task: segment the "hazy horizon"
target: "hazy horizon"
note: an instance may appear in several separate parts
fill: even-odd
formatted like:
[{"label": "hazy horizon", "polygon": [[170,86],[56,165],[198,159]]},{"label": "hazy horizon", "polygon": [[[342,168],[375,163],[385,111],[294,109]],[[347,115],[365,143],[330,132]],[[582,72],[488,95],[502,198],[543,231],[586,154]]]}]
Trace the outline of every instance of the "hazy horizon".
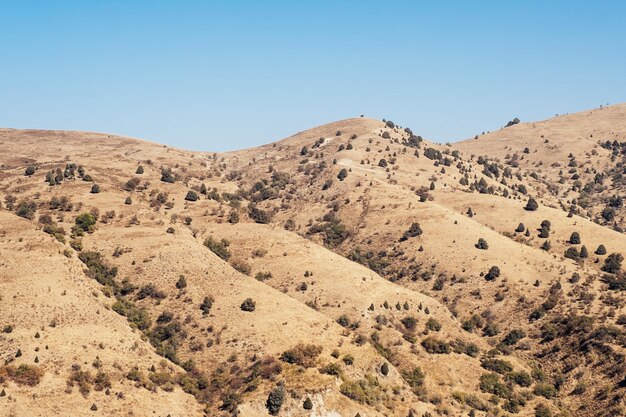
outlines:
[{"label": "hazy horizon", "polygon": [[488,1],[470,5],[460,1],[424,5],[401,1],[382,5],[375,2],[258,3],[254,2],[97,3],[70,1],[61,4],[27,1],[2,3],[1,52],[5,62],[0,67],[0,123],[1,127],[98,131],[135,137],[192,150],[218,151],[239,149],[264,144],[321,124],[360,115],[391,120],[431,140],[443,143],[469,138],[481,132],[497,130],[516,116],[523,121],[533,121],[626,101],[626,79],[622,69],[626,61],[621,40],[626,38],[626,4],[614,1],[591,4],[583,2],[504,4]]}]

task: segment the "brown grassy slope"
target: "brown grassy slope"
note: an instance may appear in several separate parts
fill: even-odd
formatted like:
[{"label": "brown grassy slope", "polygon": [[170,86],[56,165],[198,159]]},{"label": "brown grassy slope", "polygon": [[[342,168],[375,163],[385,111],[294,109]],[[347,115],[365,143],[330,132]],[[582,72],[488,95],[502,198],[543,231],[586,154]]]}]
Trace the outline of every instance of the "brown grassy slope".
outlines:
[{"label": "brown grassy slope", "polygon": [[[236,367],[246,369],[256,357],[269,356],[274,358],[300,341],[323,345],[323,353],[319,365],[325,365],[333,349],[359,358],[354,365],[343,369],[347,381],[378,373],[378,368],[385,360],[368,345],[358,346],[351,343],[333,317],[327,317],[251,278],[243,277],[208,251],[192,234],[199,220],[206,217],[208,223],[220,221],[223,211],[222,204],[206,199],[191,204],[183,200],[187,189],[182,183],[198,186],[199,180],[225,191],[236,189],[235,185],[211,177],[215,162],[205,156],[187,155],[149,144],[120,139],[109,151],[105,141],[70,133],[50,133],[58,138],[41,140],[44,131],[23,141],[34,146],[40,140],[35,159],[23,160],[30,151],[24,145],[18,146],[25,132],[12,131],[2,144],[7,154],[16,153],[16,163],[6,160],[2,195],[15,195],[18,203],[32,198],[38,205],[35,219],[49,213],[57,225],[69,230],[77,213],[96,210],[102,219],[96,232],[83,238],[84,250],[98,249],[107,261],[119,266],[119,281],[125,279],[139,288],[152,284],[167,297],[163,300],[140,299],[133,294],[127,298],[148,311],[153,321],[164,311],[172,312],[183,325],[185,336],[178,350],[179,363],[192,358],[199,369],[209,374],[225,368],[232,383],[237,373]],[[303,393],[315,394],[315,406],[318,411],[349,413],[368,410],[373,413],[384,404],[394,413],[402,414],[407,407],[425,411],[434,407],[418,401],[404,388],[398,372],[393,369],[388,377],[381,379],[381,388],[390,393],[390,386],[403,395],[404,401],[380,391],[380,406],[357,405],[339,394],[336,378],[321,375],[315,370],[291,376],[292,367],[284,364],[286,385],[297,397],[284,405],[297,414]],[[50,187],[42,181],[47,171],[66,164],[62,159],[81,164],[101,189],[99,194],[90,193],[91,181],[65,179],[60,186]],[[259,389],[247,394],[241,406],[252,416],[265,412],[264,402],[268,392],[279,380],[263,381]],[[173,168],[181,176],[175,185],[159,182],[160,168],[157,161]],[[139,160],[145,168],[137,191],[123,191],[125,181],[131,178]],[[65,212],[49,209],[49,202],[54,197],[67,197],[74,205]],[[198,306],[205,295],[213,296],[216,301],[209,317],[202,317]],[[246,295],[255,299],[258,308],[252,313],[243,312],[238,308]],[[167,195],[163,202],[169,209],[150,207],[157,191]],[[182,273],[187,277],[188,289],[181,293],[173,285]],[[23,170],[32,163],[40,169],[31,177],[24,177]],[[220,407],[225,398],[217,392],[214,407]],[[188,227],[183,224],[186,217],[197,220]],[[132,196],[132,205],[123,204],[126,196]],[[38,234],[49,240],[53,239],[39,230]],[[165,233],[168,227],[174,227],[174,234]],[[116,154],[105,162],[107,152]],[[433,316],[442,309],[433,307]],[[122,255],[112,257],[117,248]],[[33,229],[42,227],[31,223]]]},{"label": "brown grassy slope", "polygon": [[[152,392],[126,379],[124,375],[135,367],[145,372],[153,365],[160,369],[161,358],[153,352],[152,347],[131,330],[124,318],[109,310],[110,300],[102,295],[97,284],[83,274],[83,266],[75,257],[67,258],[62,254],[64,247],[50,236],[39,231],[30,222],[0,210],[0,310],[2,314],[0,327],[13,326],[10,333],[0,333],[0,350],[3,361],[11,366],[30,365],[41,371],[41,382],[34,387],[7,381],[1,384],[7,395],[2,398],[1,415],[28,416],[85,416],[89,415],[116,416],[126,415],[130,412],[138,416],[167,415],[202,415],[200,406],[193,397],[176,388],[171,392],[162,391]],[[79,393],[78,387],[68,388],[66,383],[72,371],[73,364],[95,377],[99,370],[110,376],[110,392],[98,391],[91,384],[91,391],[84,396]],[[91,411],[92,404],[96,404],[98,411]],[[98,360],[101,364],[97,369],[93,364]],[[167,366],[174,371],[179,367]],[[16,358],[18,349],[22,355]]]},{"label": "brown grassy slope", "polygon": [[470,139],[455,143],[454,147],[464,152],[504,159],[507,153],[522,152],[525,147],[529,147],[530,153],[525,155],[525,159],[521,166],[530,166],[534,163],[543,161],[545,170],[552,172],[559,170],[549,169],[552,162],[563,163],[571,153],[580,158],[593,149],[599,140],[622,141],[626,140],[626,102],[612,106],[563,115],[559,115],[543,121],[535,122],[524,122]]},{"label": "brown grassy slope", "polygon": [[[625,303],[619,293],[609,291],[599,278],[604,255],[596,265],[594,256],[578,264],[562,258],[568,235],[577,230],[591,254],[600,241],[610,252],[624,250],[624,236],[558,209],[571,203],[565,187],[552,194],[550,177],[532,176],[523,167],[497,165],[504,177],[491,177],[477,157],[410,137],[412,132],[360,117],[307,130],[277,143],[223,155],[188,153],[152,144],[121,139],[109,149],[104,141],[83,140],[80,133],[57,132],[48,140],[43,132],[7,131],[3,147],[11,157],[4,161],[2,193],[27,198],[38,192],[45,202],[53,195],[67,195],[75,202],[74,213],[61,222],[69,229],[75,213],[97,207],[101,214],[116,210],[111,218],[105,215],[95,234],[85,238],[86,246],[98,248],[120,268],[121,275],[142,286],[152,282],[167,294],[165,300],[137,299],[136,292],[128,296],[157,317],[165,307],[175,312],[186,333],[180,352],[182,361],[193,357],[201,368],[215,370],[213,361],[227,362],[232,352],[246,352],[235,360],[238,369],[247,369],[252,353],[276,355],[306,328],[288,325],[285,334],[272,332],[281,318],[276,309],[291,308],[294,319],[302,313],[328,328],[314,338],[324,341],[323,363],[336,344],[346,349],[364,349],[366,361],[343,370],[352,380],[374,371],[381,359],[368,348],[357,348],[361,336],[376,346],[373,331],[381,334],[380,346],[395,351],[397,369],[417,364],[427,371],[427,399],[438,407],[412,400],[408,403],[419,410],[455,413],[468,408],[449,396],[456,388],[479,394],[474,377],[480,373],[476,360],[461,354],[427,355],[420,345],[426,315],[414,305],[436,303],[431,315],[444,325],[438,336],[450,342],[475,340],[480,347],[490,345],[513,355],[516,369],[527,369],[534,362],[548,373],[546,383],[559,384],[558,403],[579,415],[601,415],[598,410],[619,411],[612,396],[619,395],[619,358],[623,344],[602,326],[616,323]],[[331,378],[309,370],[306,378],[282,375],[300,399],[289,403],[288,410],[298,409],[303,393],[312,393],[310,386],[326,380],[329,391],[316,393],[316,407],[339,410],[342,402]],[[273,272],[272,278],[261,284],[236,272],[199,245],[209,235],[232,240],[233,260],[248,262],[252,272]],[[46,171],[61,164],[67,154],[69,161],[82,163],[102,189],[100,194],[89,194],[91,182],[67,181],[53,188],[41,183]],[[218,328],[229,335],[228,341],[204,331],[197,307],[206,278],[218,295],[213,313]],[[262,300],[277,299],[259,331],[237,307],[245,291],[258,292]],[[264,397],[279,379],[270,379],[250,394],[245,394],[240,409],[252,415],[262,412]],[[244,200],[215,199],[212,193],[193,203],[183,201],[186,192],[203,184],[219,192],[238,193]],[[486,336],[480,327],[471,334],[459,330],[459,324],[474,314],[500,327],[500,334]],[[392,296],[402,296],[418,320],[418,332],[409,335],[398,321],[406,314],[403,305],[396,311]],[[571,313],[590,315],[595,321],[592,327],[565,334]],[[248,207],[253,205],[272,214],[272,226],[249,225]],[[552,222],[551,250],[545,253],[535,230],[544,218]],[[396,394],[366,409],[403,415]],[[319,243],[370,266],[395,285],[319,247]],[[121,191],[139,162],[146,168],[136,191]],[[178,274],[188,269],[190,288],[181,295],[172,288]],[[530,313],[556,294],[556,302],[544,316],[529,322]],[[527,336],[511,347],[500,345],[510,330],[523,330]],[[333,323],[342,314],[360,322],[358,328],[348,332]],[[532,213],[522,209],[528,198],[521,186],[539,199],[540,209]],[[176,184],[160,182],[162,164],[174,169]],[[15,143],[17,138],[33,146],[41,142],[36,161],[26,159],[31,151]],[[419,222],[423,234],[399,241],[412,222]],[[542,340],[545,328],[553,326],[564,331],[553,341]],[[501,276],[490,283],[482,276],[493,265],[500,266]],[[230,211],[239,213],[242,224],[224,224]],[[198,352],[191,348],[195,341],[213,341],[213,345]],[[29,163],[41,168],[31,179],[22,175]],[[522,221],[532,234],[528,238],[512,230]],[[490,410],[514,409],[515,397]],[[582,379],[590,388],[575,395],[571,392]],[[241,314],[233,327],[222,329],[232,314]],[[521,408],[522,415],[532,415],[535,400]],[[480,237],[490,245],[486,251],[473,247]],[[228,372],[231,383],[241,376],[234,366]],[[268,250],[264,257],[252,257],[253,249]],[[389,320],[384,324],[374,322],[379,311]],[[117,247],[132,250],[111,259]],[[569,282],[575,271],[581,275],[580,282]],[[132,205],[123,205],[124,197],[131,195]],[[292,231],[309,238],[314,244],[293,235]],[[308,280],[306,292],[295,289]],[[472,218],[464,214],[469,207],[476,213]],[[229,312],[218,310],[221,299]],[[337,177],[343,168],[347,176],[342,180]],[[449,378],[459,378],[458,383],[445,383]],[[458,315],[455,320],[442,305]],[[229,278],[223,282],[218,279],[220,273]],[[389,300],[390,310],[380,306]],[[165,197],[154,205],[160,192]],[[173,226],[174,235],[164,231]],[[306,303],[320,310],[315,313]]]},{"label": "brown grassy slope", "polygon": [[[349,355],[360,358],[355,365],[344,369],[346,376],[357,379],[368,373],[377,374],[377,368],[384,360],[370,346],[359,347],[349,343],[349,339],[343,336],[341,327],[328,318],[254,279],[240,274],[205,248],[184,229],[170,235],[144,221],[140,226],[127,228],[120,224],[98,231],[90,241],[103,253],[113,253],[116,247],[133,249],[113,261],[120,269],[120,273],[139,287],[152,283],[167,295],[163,301],[157,302],[147,299],[140,303],[155,317],[165,311],[171,312],[183,322],[187,337],[178,350],[181,362],[192,358],[198,368],[213,375],[218,368],[231,367],[233,363],[243,368],[252,365],[255,357],[278,357],[286,350],[300,343],[313,343],[324,348],[319,359],[319,366],[336,361],[329,355],[338,348],[342,356]],[[345,413],[356,413],[363,408],[344,398],[338,398],[334,378],[322,376],[315,368],[304,374],[291,375],[289,366],[285,366],[285,373],[247,396],[246,403],[258,413],[265,413],[264,404],[269,390],[282,380],[299,395],[328,391],[323,397],[324,408]],[[210,315],[204,317],[198,307],[206,295],[215,299]],[[246,298],[252,298],[257,306],[253,312],[241,311],[240,306]],[[397,372],[381,382],[385,385],[403,386]],[[181,274],[186,277],[188,287],[183,291],[176,290],[175,284]],[[294,401],[288,406],[297,414],[298,401]]]},{"label": "brown grassy slope", "polygon": [[[383,347],[391,353],[390,360],[400,369],[406,370],[419,365],[427,375],[427,391],[429,396],[441,395],[444,399],[443,404],[454,409],[454,403],[449,400],[452,392],[476,392],[477,388],[474,376],[482,371],[478,361],[466,355],[451,353],[443,362],[439,356],[427,353],[419,344],[413,345],[402,339],[404,333],[419,341],[433,336],[438,339],[469,344],[474,343],[484,352],[490,348],[479,337],[468,334],[460,329],[460,324],[443,305],[431,298],[389,282],[367,269],[286,231],[265,225],[243,224],[236,227],[226,224],[207,224],[208,233],[228,239],[231,243],[233,255],[251,265],[251,277],[259,273],[271,273],[271,277],[263,279],[265,283],[308,305],[333,319],[346,315],[350,321],[359,323],[352,336],[368,338],[373,332],[379,335]],[[407,332],[401,320],[411,316],[417,319],[416,332]],[[430,318],[442,326],[441,330],[429,332],[427,324]],[[518,369],[525,369],[524,365],[516,361]],[[385,317],[386,325],[380,322],[379,317]]]},{"label": "brown grassy slope", "polygon": [[[506,185],[487,177],[477,159],[466,154],[454,154],[454,149],[421,142],[415,158],[414,149],[401,144],[409,136],[398,129],[388,129],[383,123],[366,119],[353,119],[313,129],[272,145],[227,156],[227,162],[242,171],[241,182],[244,190],[265,177],[268,187],[273,185],[275,172],[288,172],[290,183],[276,196],[266,199],[258,192],[259,206],[274,212],[274,222],[292,228],[318,242],[324,241],[336,251],[350,256],[356,248],[375,254],[370,264],[388,278],[408,287],[429,293],[445,303],[463,318],[478,312],[501,326],[502,335],[491,339],[496,344],[509,329],[524,329],[531,337],[515,350],[521,358],[546,357],[540,342],[540,329],[561,314],[591,314],[601,323],[611,324],[623,310],[623,300],[598,280],[604,257],[596,264],[593,251],[602,242],[610,252],[623,253],[626,246],[623,235],[600,227],[580,217],[568,218],[565,212],[547,206],[559,207],[559,199],[547,194],[541,182],[524,175],[519,168],[512,171],[520,177],[507,178]],[[573,231],[579,232],[592,257],[580,264],[561,258]],[[556,308],[543,319],[531,323],[528,319],[532,311],[547,299],[555,284],[563,292]],[[545,218],[554,224],[550,240],[554,247],[547,253],[539,249],[541,242],[535,230]],[[333,218],[345,227],[346,233],[337,240],[329,239],[318,225],[330,224]],[[539,197],[540,208],[533,213],[523,209],[528,197],[517,190],[522,185]],[[494,190],[483,194],[458,183],[464,175],[472,181],[483,180]],[[416,220],[424,231],[420,237],[398,242],[403,232]],[[433,148],[454,159],[450,165],[442,164],[442,158],[424,158],[426,148]],[[501,279],[492,283],[486,282],[482,276],[493,264],[502,270]],[[435,189],[429,192],[433,199],[421,203],[413,191],[428,186],[432,181]],[[529,238],[512,233],[521,221],[533,232]],[[487,251],[477,250],[474,245],[482,236],[491,246]],[[431,291],[434,277],[443,280],[443,289]],[[567,282],[575,272],[580,274],[583,284]],[[336,177],[342,168],[348,169],[347,177],[342,182]],[[464,214],[469,207],[479,214],[470,218]],[[579,378],[573,377],[564,384],[573,388]],[[388,140],[381,136],[383,131],[391,132]],[[299,151],[305,145],[309,151],[306,156]],[[384,158],[388,163],[385,168],[377,162]],[[574,396],[566,400],[581,405]],[[572,369],[568,364],[567,373],[573,376]],[[551,363],[545,363],[546,369],[554,368]],[[354,149],[339,148],[351,144]],[[578,411],[593,414],[593,410]]]},{"label": "brown grassy slope", "polygon": [[[575,200],[582,209],[582,213],[597,222],[613,227],[623,225],[625,213],[622,206],[614,207],[617,224],[611,219],[607,220],[601,216],[602,211],[608,204],[608,199],[615,195],[624,195],[625,186],[623,178],[624,146],[626,142],[626,104],[620,104],[607,107],[559,116],[540,122],[522,123],[457,143],[455,147],[466,153],[489,156],[510,164],[514,161],[522,171],[538,173],[538,181],[530,180],[542,191],[555,196],[568,204]],[[612,144],[610,148],[601,146],[607,142]]]}]

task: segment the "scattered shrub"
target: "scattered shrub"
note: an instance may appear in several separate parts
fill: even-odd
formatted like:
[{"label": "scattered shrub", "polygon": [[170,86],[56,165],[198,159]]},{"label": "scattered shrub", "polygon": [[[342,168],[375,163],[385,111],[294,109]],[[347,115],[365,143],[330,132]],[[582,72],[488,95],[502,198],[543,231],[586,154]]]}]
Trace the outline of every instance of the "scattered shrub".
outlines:
[{"label": "scattered shrub", "polygon": [[145,330],[149,328],[151,324],[150,319],[148,312],[144,309],[138,307],[131,302],[123,299],[120,299],[112,305],[112,310],[121,315],[125,316],[130,323],[135,325],[139,330]]},{"label": "scattered shrub", "polygon": [[175,178],[173,174],[172,173],[171,169],[164,167],[161,171],[161,181],[168,183],[173,183],[175,182]]},{"label": "scattered shrub", "polygon": [[39,384],[43,375],[43,371],[39,367],[22,364],[17,367],[9,365],[0,366],[0,380],[9,379],[18,385],[35,386]]},{"label": "scattered shrub", "polygon": [[492,358],[486,358],[481,361],[481,366],[486,370],[495,372],[501,374],[505,374],[513,371],[513,367],[510,362],[504,360]]},{"label": "scattered shrub", "polygon": [[231,253],[228,249],[230,242],[224,238],[220,241],[215,240],[211,237],[209,237],[204,241],[204,245],[208,248],[215,254],[222,259],[226,261],[231,257]]},{"label": "scattered shrub", "polygon": [[511,372],[506,375],[507,379],[518,385],[522,387],[528,387],[532,385],[532,377],[527,372],[521,371],[517,371],[519,372]]},{"label": "scattered shrub", "polygon": [[203,314],[204,315],[208,315],[212,307],[214,300],[211,296],[206,296],[203,300],[199,307]]},{"label": "scattered shrub", "polygon": [[481,238],[480,237],[476,245],[474,246],[478,249],[485,250],[487,250],[489,246],[485,239]]},{"label": "scattered shrub", "polygon": [[294,347],[284,352],[280,357],[281,360],[285,362],[302,366],[306,368],[314,367],[316,365],[317,357],[322,353],[322,346],[311,344],[299,344]]},{"label": "scattered shrub", "polygon": [[616,253],[611,253],[605,260],[602,270],[606,272],[614,274],[619,272],[621,270],[621,266],[623,259],[623,255]]},{"label": "scattered shrub", "polygon": [[411,370],[407,370],[402,372],[402,377],[413,390],[414,392],[419,393],[421,388],[424,384],[425,379],[425,375],[420,367],[416,367]]},{"label": "scattered shrub", "polygon": [[181,290],[187,287],[187,283],[186,279],[184,275],[180,275],[179,279],[178,280],[175,285],[177,289]]},{"label": "scattered shrub", "polygon": [[549,399],[553,398],[557,395],[557,391],[554,385],[547,383],[543,383],[541,382],[536,384],[534,389],[533,392],[535,395],[541,396],[547,399]]},{"label": "scattered shrub", "polygon": [[258,208],[254,205],[250,205],[248,210],[250,218],[256,222],[260,224],[268,224],[271,222],[272,216],[270,212]]},{"label": "scattered shrub", "polygon": [[313,404],[310,398],[311,397],[307,397],[303,403],[303,408],[306,410],[310,410],[313,408]]},{"label": "scattered shrub", "polygon": [[507,334],[503,340],[502,343],[508,346],[510,346],[514,345],[520,340],[526,336],[525,332],[523,330],[515,329],[514,329]]},{"label": "scattered shrub", "polygon": [[485,279],[488,281],[492,281],[499,277],[500,275],[500,271],[499,267],[495,266],[492,266],[489,270],[487,274],[485,275]]},{"label": "scattered shrub", "polygon": [[421,344],[426,351],[431,354],[447,354],[451,352],[451,347],[448,342],[431,337],[430,337],[423,340]]},{"label": "scattered shrub", "polygon": [[538,203],[537,202],[534,198],[530,197],[525,207],[525,210],[530,211],[536,211],[538,207]]},{"label": "scattered shrub", "polygon": [[413,222],[407,231],[404,232],[402,237],[401,237],[400,241],[405,241],[409,239],[410,238],[420,236],[423,232],[418,222]]},{"label": "scattered shrub", "polygon": [[82,213],[75,218],[75,224],[77,228],[84,232],[92,233],[95,229],[96,219],[92,214],[88,213]]},{"label": "scattered shrub", "polygon": [[15,212],[17,216],[31,220],[33,219],[38,205],[34,202],[29,200],[24,200],[19,203],[16,208]]},{"label": "scattered shrub", "polygon": [[505,384],[501,382],[500,376],[496,373],[481,374],[479,386],[480,390],[484,392],[489,393],[505,398],[509,396],[510,390]]},{"label": "scattered shrub", "polygon": [[188,191],[185,197],[185,200],[194,202],[198,200],[199,199],[198,195],[195,191],[191,190],[189,191]]},{"label": "scattered shrub", "polygon": [[251,298],[247,298],[241,305],[240,307],[242,311],[251,312],[252,312],[255,310],[256,304]]},{"label": "scattered shrub", "polygon": [[279,386],[273,389],[269,394],[266,402],[266,406],[268,410],[269,414],[275,416],[279,413],[285,398],[285,391],[283,386],[279,384]]},{"label": "scattered shrub", "polygon": [[438,332],[439,331],[442,329],[442,325],[435,319],[433,318],[429,318],[426,324],[426,328],[429,330]]}]

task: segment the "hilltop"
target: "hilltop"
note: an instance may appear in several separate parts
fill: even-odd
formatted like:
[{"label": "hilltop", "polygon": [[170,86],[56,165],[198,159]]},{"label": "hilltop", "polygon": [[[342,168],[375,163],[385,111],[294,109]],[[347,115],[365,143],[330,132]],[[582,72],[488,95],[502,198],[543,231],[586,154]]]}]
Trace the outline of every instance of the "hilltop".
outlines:
[{"label": "hilltop", "polygon": [[[607,416],[624,412],[625,281],[620,262],[626,249],[620,200],[626,141],[626,104],[530,123],[520,123],[452,145],[438,145],[393,122],[358,117],[323,125],[261,147],[226,153],[192,152],[124,137],[84,132],[0,129],[0,249],[1,322],[0,349],[6,362],[0,370],[0,385],[6,395],[0,398],[12,415],[155,415],[430,416],[562,415]],[[41,398],[63,399],[63,408]]]}]

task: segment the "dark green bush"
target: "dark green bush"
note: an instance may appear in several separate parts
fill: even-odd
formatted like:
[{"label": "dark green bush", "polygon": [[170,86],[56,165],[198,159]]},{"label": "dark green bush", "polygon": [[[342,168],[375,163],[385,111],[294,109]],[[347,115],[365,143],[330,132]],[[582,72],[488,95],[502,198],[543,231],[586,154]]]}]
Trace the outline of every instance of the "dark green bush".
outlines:
[{"label": "dark green bush", "polygon": [[513,371],[513,367],[511,363],[507,361],[499,359],[493,358],[486,358],[481,361],[481,366],[486,370],[495,372],[501,374],[505,374]]},{"label": "dark green bush", "polygon": [[529,211],[533,211],[537,210],[538,206],[538,205],[537,201],[534,198],[530,197],[525,207],[525,210]]},{"label": "dark green bush", "polygon": [[485,250],[487,250],[489,246],[486,240],[482,238],[479,238],[477,244],[474,246],[478,249]]},{"label": "dark green bush", "polygon": [[431,337],[430,337],[423,340],[421,344],[428,353],[433,354],[449,354],[451,351],[451,347],[448,342]]},{"label": "dark green bush", "polygon": [[250,298],[248,298],[244,300],[240,307],[242,311],[251,312],[253,312],[254,311],[256,307],[256,303]]},{"label": "dark green bush", "polygon": [[285,362],[302,366],[306,368],[314,367],[318,357],[322,351],[322,346],[311,344],[298,344],[293,348],[286,351],[281,355],[280,359]]},{"label": "dark green bush", "polygon": [[402,377],[413,390],[415,392],[419,392],[421,387],[424,385],[425,379],[425,375],[420,367],[416,367],[411,370],[406,370],[402,372]]},{"label": "dark green bush", "polygon": [[485,275],[485,279],[488,281],[492,281],[499,277],[500,275],[500,269],[496,266],[492,266],[489,270],[487,274]]},{"label": "dark green bush", "polygon": [[400,241],[405,241],[409,239],[410,238],[420,236],[423,232],[418,222],[413,222],[407,231],[404,232],[402,237],[401,237]]},{"label": "dark green bush", "polygon": [[509,380],[518,385],[522,387],[528,387],[532,385],[532,377],[527,372],[521,371],[511,372],[506,375],[507,380]]},{"label": "dark green bush", "polygon": [[505,384],[501,382],[500,376],[496,373],[481,374],[479,386],[480,390],[484,392],[493,394],[503,398],[507,398],[510,394],[510,390]]},{"label": "dark green bush", "polygon": [[198,200],[199,199],[198,195],[195,191],[191,190],[189,191],[188,191],[185,197],[185,200],[194,202]]},{"label": "dark green bush", "polygon": [[503,340],[502,343],[508,346],[510,346],[514,345],[520,340],[525,337],[526,337],[526,335],[524,331],[519,329],[514,329],[507,334]]},{"label": "dark green bush", "polygon": [[602,270],[606,272],[614,274],[619,272],[621,270],[621,266],[623,259],[623,255],[616,253],[611,253],[605,260]]},{"label": "dark green bush", "polygon": [[175,285],[177,289],[181,290],[187,287],[187,283],[186,279],[184,275],[180,275],[179,279],[178,280]]},{"label": "dark green bush", "polygon": [[123,299],[120,299],[113,304],[112,309],[119,314],[125,316],[129,322],[137,326],[137,328],[141,330],[145,330],[149,328],[151,324],[150,319],[148,312],[144,309],[138,307],[131,302]]},{"label": "dark green bush", "polygon": [[270,212],[258,208],[254,205],[250,205],[248,210],[250,218],[256,222],[260,224],[268,224],[271,222],[272,216]]},{"label": "dark green bush", "polygon": [[92,233],[95,229],[96,219],[92,214],[88,213],[82,213],[75,218],[75,224],[77,228],[84,232]]},{"label": "dark green bush", "polygon": [[213,297],[209,296],[206,296],[203,300],[199,307],[203,314],[204,315],[208,315],[212,307],[214,301]]},{"label": "dark green bush", "polygon": [[34,216],[37,208],[37,204],[33,201],[29,200],[22,200],[17,206],[15,212],[19,217],[25,218],[30,220],[34,219]]},{"label": "dark green bush", "polygon": [[78,256],[81,261],[87,266],[88,270],[87,275],[102,285],[108,286],[116,289],[116,284],[115,279],[117,275],[118,271],[117,267],[112,267],[107,264],[99,252],[91,251],[84,252],[80,252]]},{"label": "dark green bush", "polygon": [[204,241],[204,245],[211,250],[211,251],[222,259],[226,261],[231,257],[231,253],[228,249],[230,242],[224,238],[220,241],[215,240],[211,237],[209,237]]}]

